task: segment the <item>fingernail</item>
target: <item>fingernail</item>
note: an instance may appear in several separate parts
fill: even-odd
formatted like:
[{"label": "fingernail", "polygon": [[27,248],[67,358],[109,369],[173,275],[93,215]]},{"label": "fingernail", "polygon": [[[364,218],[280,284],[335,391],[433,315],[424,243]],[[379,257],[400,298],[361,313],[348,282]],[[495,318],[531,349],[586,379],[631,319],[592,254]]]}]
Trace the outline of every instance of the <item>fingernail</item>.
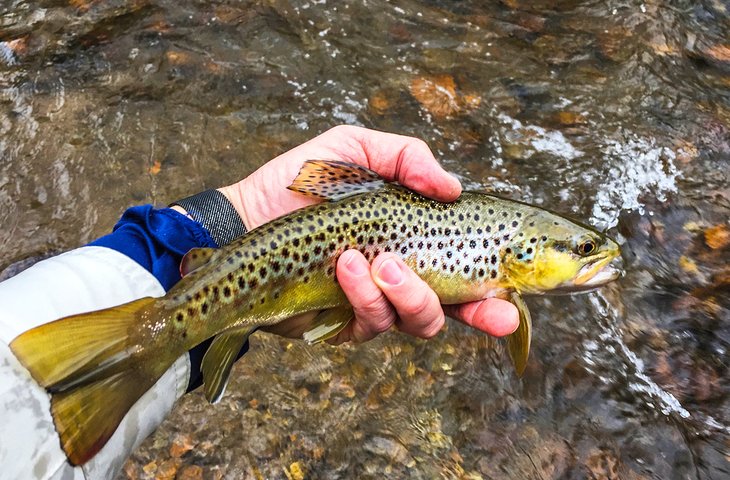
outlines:
[{"label": "fingernail", "polygon": [[392,259],[388,259],[382,263],[377,273],[378,278],[385,283],[394,286],[399,286],[403,281],[403,273],[396,261]]},{"label": "fingernail", "polygon": [[345,268],[352,274],[356,276],[361,276],[367,273],[369,269],[365,262],[360,258],[354,255],[347,259],[345,264]]}]

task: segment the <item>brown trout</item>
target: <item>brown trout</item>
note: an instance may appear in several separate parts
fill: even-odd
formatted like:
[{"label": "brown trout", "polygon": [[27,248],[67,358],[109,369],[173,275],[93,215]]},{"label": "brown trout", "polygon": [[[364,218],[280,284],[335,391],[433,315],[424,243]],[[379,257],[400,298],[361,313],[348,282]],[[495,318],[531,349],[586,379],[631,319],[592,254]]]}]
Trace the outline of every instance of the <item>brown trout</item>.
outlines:
[{"label": "brown trout", "polygon": [[306,207],[259,227],[221,249],[193,249],[184,258],[181,265],[182,280],[162,298],[145,298],[117,307],[69,317],[34,328],[15,339],[10,346],[19,360],[51,395],[52,415],[64,449],[73,465],[85,463],[107,442],[129,409],[181,355],[207,339],[215,337],[202,362],[205,395],[212,402],[222,395],[235,357],[253,330],[308,312],[319,312],[303,336],[307,342],[320,342],[337,334],[353,317],[353,311],[335,276],[337,256],[347,249],[358,249],[370,260],[382,252],[395,252],[436,292],[442,304],[457,304],[495,296],[511,300],[520,312],[520,327],[507,338],[508,350],[519,375],[524,370],[530,346],[531,319],[521,295],[591,290],[615,279],[620,272],[609,263],[620,254],[619,246],[605,235],[544,209],[486,194],[465,191],[456,202],[445,204],[423,197],[399,185],[389,184],[367,168],[336,161],[307,161],[289,189],[329,201]]}]

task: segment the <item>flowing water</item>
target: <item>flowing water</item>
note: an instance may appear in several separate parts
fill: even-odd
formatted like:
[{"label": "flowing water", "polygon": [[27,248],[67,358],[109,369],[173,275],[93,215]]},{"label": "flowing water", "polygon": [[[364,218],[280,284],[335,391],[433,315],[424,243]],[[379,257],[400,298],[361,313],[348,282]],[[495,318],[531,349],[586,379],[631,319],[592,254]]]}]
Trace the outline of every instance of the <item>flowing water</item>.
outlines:
[{"label": "flowing water", "polygon": [[608,230],[623,244],[627,275],[609,288],[586,295],[530,299],[535,331],[532,357],[522,380],[515,377],[500,344],[454,322],[434,340],[421,341],[393,332],[361,346],[311,347],[262,334],[254,335],[251,351],[237,364],[228,393],[219,405],[209,406],[198,392],[184,397],[168,421],[130,458],[119,478],[255,478],[730,479],[730,266],[730,5],[727,1],[427,0],[0,0],[0,268],[73,248],[107,232],[126,206],[142,203],[162,204],[203,189],[232,183],[276,155],[337,124],[349,123],[425,138],[443,164],[472,189],[485,189],[564,212]]}]

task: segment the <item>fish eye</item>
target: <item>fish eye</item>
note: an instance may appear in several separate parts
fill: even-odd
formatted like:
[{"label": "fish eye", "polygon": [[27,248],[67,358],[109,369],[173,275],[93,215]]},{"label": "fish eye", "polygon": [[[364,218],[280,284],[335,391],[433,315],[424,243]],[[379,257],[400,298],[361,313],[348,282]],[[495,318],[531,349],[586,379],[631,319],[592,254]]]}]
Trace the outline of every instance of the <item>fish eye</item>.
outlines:
[{"label": "fish eye", "polygon": [[594,253],[597,247],[596,243],[592,240],[587,240],[578,245],[577,252],[579,255],[586,256]]}]

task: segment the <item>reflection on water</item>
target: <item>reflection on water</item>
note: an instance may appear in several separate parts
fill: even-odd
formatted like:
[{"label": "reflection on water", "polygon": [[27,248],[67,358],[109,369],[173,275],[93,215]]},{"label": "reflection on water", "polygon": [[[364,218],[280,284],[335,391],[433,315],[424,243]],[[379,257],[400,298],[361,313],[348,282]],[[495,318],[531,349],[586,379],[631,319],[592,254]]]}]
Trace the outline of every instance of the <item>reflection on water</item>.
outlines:
[{"label": "reflection on water", "polygon": [[730,210],[730,12],[725,1],[625,1],[259,0],[197,2],[158,0],[7,0],[0,19],[0,266],[76,246],[108,231],[124,207],[143,202],[163,203],[203,188],[232,182],[282,151],[340,122],[421,136],[468,188],[488,189],[568,213],[610,230],[623,241],[628,274],[615,285],[587,296],[531,299],[537,338],[525,378],[515,379],[498,344],[455,323],[434,340],[423,342],[394,333],[357,347],[309,347],[258,334],[221,405],[208,406],[197,393],[186,397],[171,418],[128,462],[120,478],[170,478],[176,474],[210,478],[491,478],[720,479],[730,476],[730,383],[728,379]]}]

